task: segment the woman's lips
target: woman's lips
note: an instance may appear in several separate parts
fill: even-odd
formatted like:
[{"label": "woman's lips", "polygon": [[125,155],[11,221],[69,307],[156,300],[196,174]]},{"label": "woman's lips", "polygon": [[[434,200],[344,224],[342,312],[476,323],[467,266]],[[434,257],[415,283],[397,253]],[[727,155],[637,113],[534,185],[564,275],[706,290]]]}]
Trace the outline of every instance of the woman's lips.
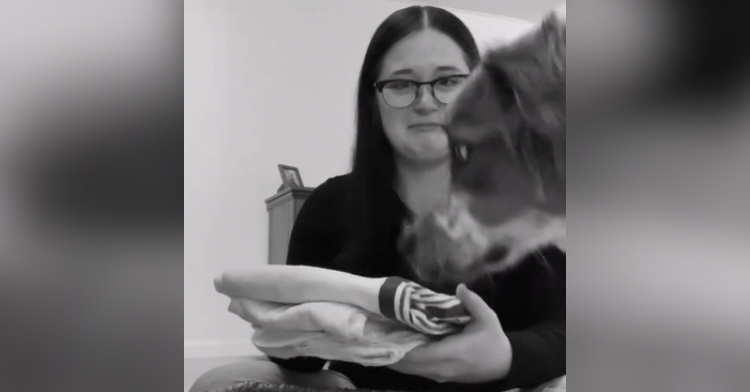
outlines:
[{"label": "woman's lips", "polygon": [[426,131],[443,130],[443,126],[441,124],[435,123],[421,123],[419,124],[410,125],[408,129],[412,129],[420,131]]}]

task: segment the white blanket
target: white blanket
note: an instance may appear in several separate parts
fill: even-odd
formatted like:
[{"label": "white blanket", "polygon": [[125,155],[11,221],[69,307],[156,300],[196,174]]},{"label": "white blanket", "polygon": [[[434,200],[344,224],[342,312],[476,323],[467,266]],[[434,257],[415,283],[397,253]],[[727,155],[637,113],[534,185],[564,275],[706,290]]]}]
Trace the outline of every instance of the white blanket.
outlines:
[{"label": "white blanket", "polygon": [[429,336],[415,331],[399,322],[371,313],[350,305],[328,302],[315,302],[299,304],[276,304],[268,302],[248,299],[232,299],[229,310],[250,323],[254,329],[252,340],[258,349],[270,356],[281,358],[291,358],[301,356],[309,356],[332,360],[347,361],[369,366],[382,366],[392,364],[401,359],[408,351],[431,340]]},{"label": "white blanket", "polygon": [[268,355],[281,358],[304,356],[357,363],[367,366],[385,366],[399,361],[407,352],[440,336],[458,331],[470,320],[459,301],[454,297],[436,293],[399,278],[365,278],[341,272],[311,267],[277,265],[225,273],[214,281],[217,291],[231,298],[229,310],[252,325],[254,332],[252,340],[260,350]]}]

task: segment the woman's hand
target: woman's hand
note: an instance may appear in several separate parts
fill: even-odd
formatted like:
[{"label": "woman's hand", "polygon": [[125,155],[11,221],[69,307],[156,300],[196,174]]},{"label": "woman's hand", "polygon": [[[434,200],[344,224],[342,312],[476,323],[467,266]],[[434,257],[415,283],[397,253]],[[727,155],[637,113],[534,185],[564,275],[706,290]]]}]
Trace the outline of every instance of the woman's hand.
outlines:
[{"label": "woman's hand", "polygon": [[456,294],[472,317],[472,322],[460,333],[446,337],[439,341],[418,347],[407,353],[403,359],[389,367],[402,373],[421,376],[440,382],[478,383],[498,380],[505,377],[510,368],[512,354],[509,341],[494,311],[476,294],[461,284]]}]

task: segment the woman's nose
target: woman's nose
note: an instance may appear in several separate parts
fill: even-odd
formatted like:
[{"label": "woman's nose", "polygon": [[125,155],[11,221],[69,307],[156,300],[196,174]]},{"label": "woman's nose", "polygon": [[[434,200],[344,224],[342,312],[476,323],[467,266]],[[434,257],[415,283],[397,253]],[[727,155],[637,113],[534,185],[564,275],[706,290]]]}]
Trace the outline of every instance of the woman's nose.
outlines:
[{"label": "woman's nose", "polygon": [[417,96],[414,108],[419,111],[433,111],[439,108],[440,104],[434,96],[431,86],[427,85],[421,85],[417,91]]}]

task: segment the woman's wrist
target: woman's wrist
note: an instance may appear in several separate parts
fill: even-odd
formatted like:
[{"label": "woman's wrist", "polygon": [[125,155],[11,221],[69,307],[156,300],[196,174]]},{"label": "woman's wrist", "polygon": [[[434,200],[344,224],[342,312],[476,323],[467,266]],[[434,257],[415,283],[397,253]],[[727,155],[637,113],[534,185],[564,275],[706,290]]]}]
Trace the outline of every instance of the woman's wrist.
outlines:
[{"label": "woman's wrist", "polygon": [[498,352],[500,356],[500,361],[497,380],[501,380],[505,378],[509,373],[511,368],[512,362],[512,347],[508,338],[507,335],[503,334],[503,337],[500,343],[500,348]]},{"label": "woman's wrist", "polygon": [[503,334],[502,338],[494,344],[486,346],[494,351],[491,356],[484,356],[484,366],[486,366],[483,374],[477,374],[476,383],[493,382],[499,381],[505,379],[510,372],[512,361],[512,351],[509,339]]}]

